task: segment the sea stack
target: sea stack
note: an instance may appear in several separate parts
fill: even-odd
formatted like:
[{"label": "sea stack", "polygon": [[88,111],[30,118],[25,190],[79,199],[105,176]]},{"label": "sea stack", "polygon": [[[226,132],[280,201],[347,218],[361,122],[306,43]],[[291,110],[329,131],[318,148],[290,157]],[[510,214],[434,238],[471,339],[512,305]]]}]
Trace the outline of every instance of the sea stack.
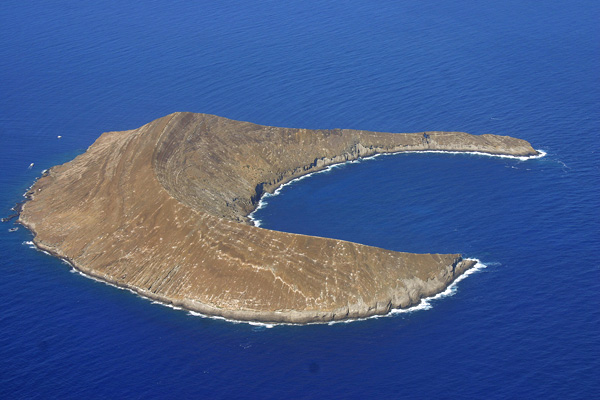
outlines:
[{"label": "sea stack", "polygon": [[422,298],[439,293],[476,262],[454,254],[414,254],[392,251],[345,241],[273,231],[252,226],[247,215],[254,210],[262,194],[300,176],[323,169],[330,165],[382,153],[435,150],[484,153],[518,156],[533,156],[538,153],[525,141],[506,136],[486,135],[475,136],[459,132],[384,133],[342,129],[316,130],[269,127],[204,114],[174,113],[130,131],[104,133],[86,152],[68,163],[53,167],[33,185],[18,220],[35,234],[34,241],[38,247],[66,260],[86,274],[121,287],[129,288],[146,297],[206,314],[247,321],[306,323],[367,317],[418,304]]}]

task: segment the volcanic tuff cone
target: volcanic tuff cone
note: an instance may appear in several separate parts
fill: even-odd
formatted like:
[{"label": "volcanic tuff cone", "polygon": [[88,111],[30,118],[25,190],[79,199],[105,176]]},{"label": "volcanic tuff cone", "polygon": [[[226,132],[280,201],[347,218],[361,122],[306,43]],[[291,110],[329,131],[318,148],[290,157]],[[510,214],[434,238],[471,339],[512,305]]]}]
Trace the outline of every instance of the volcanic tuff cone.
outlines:
[{"label": "volcanic tuff cone", "polygon": [[35,183],[21,212],[20,221],[34,232],[36,245],[70,262],[85,273],[111,283],[134,290],[147,297],[208,314],[243,320],[303,322],[337,320],[387,313],[391,308],[406,307],[443,290],[459,275],[475,263],[471,260],[464,260],[457,254],[408,254],[338,240],[272,231],[249,225],[247,216],[255,207],[261,195],[298,176],[324,168],[328,165],[380,153],[422,150],[472,151],[523,156],[538,154],[527,142],[514,138],[490,135],[475,136],[457,132],[433,132],[410,134],[377,133],[352,130],[314,130],[267,127],[204,114],[174,113],[131,131],[104,133],[87,151],[70,162],[52,168]]}]

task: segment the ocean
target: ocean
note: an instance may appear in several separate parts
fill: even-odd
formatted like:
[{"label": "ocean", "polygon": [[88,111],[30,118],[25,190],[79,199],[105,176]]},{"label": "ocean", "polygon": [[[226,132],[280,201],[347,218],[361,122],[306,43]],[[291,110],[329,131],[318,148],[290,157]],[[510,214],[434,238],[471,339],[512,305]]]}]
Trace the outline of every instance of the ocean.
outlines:
[{"label": "ocean", "polygon": [[348,240],[399,251],[461,253],[486,265],[454,286],[449,294],[432,300],[415,310],[355,322],[300,326],[235,323],[168,308],[73,272],[70,266],[31,247],[32,233],[12,222],[0,225],[0,397],[5,399],[88,398],[174,399],[189,398],[393,399],[398,398],[531,398],[590,399],[600,394],[600,72],[600,3],[595,1],[493,2],[460,1],[253,1],[71,1],[41,2],[4,0],[0,12],[0,214],[5,217],[43,170],[83,153],[103,131],[132,129],[175,111],[202,112],[265,125],[305,128],[345,128],[393,132],[437,130],[508,135],[528,140],[547,156],[527,161],[475,155],[437,154],[400,154],[345,164],[283,187],[276,196],[268,196],[254,216],[265,228]]}]

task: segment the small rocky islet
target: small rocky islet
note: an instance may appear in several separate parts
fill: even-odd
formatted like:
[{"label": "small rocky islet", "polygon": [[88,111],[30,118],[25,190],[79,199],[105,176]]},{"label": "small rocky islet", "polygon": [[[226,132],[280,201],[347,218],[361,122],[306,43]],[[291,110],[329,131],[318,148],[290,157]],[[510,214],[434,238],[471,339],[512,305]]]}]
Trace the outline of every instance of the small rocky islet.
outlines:
[{"label": "small rocky islet", "polygon": [[85,274],[118,286],[130,289],[145,297],[205,314],[246,321],[304,323],[362,318],[416,305],[424,298],[442,292],[461,274],[475,265],[476,261],[462,258],[460,254],[415,254],[392,251],[340,240],[274,231],[253,226],[248,216],[256,207],[261,196],[298,177],[324,169],[330,165],[384,153],[428,151],[477,152],[524,157],[538,155],[527,141],[506,136],[478,135],[456,132],[387,133],[343,129],[317,130],[270,127],[204,114],[178,112],[158,119],[135,130],[104,133],[82,154],[71,161],[51,168],[31,187],[19,212],[19,221],[34,233],[34,242],[39,248],[68,261]]}]

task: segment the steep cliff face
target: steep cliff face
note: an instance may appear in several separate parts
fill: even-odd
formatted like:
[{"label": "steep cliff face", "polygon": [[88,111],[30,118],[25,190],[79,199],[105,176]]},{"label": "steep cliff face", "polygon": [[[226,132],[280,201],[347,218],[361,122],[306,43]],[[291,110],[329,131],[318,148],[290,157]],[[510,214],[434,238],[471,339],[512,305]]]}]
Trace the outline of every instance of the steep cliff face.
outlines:
[{"label": "steep cliff face", "polygon": [[277,232],[250,226],[247,218],[263,192],[272,190],[291,179],[336,163],[384,152],[427,150],[472,151],[521,156],[536,155],[535,150],[525,141],[508,137],[489,135],[475,136],[457,132],[437,132],[397,134],[344,130],[325,131],[268,127],[202,114],[174,113],[132,131],[104,133],[86,152],[70,162],[54,167],[33,186],[19,220],[34,232],[36,245],[71,262],[85,273],[136,291],[145,296],[200,312],[237,319],[297,323],[355,318],[386,313],[392,308],[407,307],[443,290],[459,275],[475,263],[456,254],[413,254],[396,252],[338,240]]}]

